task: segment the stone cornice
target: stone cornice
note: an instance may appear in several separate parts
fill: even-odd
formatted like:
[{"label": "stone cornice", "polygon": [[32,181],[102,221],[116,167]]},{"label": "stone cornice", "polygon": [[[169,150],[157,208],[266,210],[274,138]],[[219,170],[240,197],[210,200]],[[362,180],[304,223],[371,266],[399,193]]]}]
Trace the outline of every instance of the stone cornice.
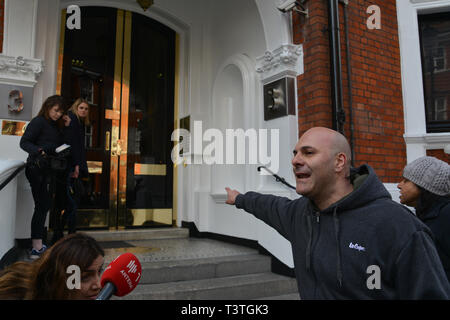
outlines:
[{"label": "stone cornice", "polygon": [[264,56],[257,58],[257,66],[256,70],[260,75],[263,82],[269,82],[287,76],[291,76],[295,77],[303,73],[303,49],[302,45],[285,44],[272,51],[266,51]]},{"label": "stone cornice", "polygon": [[43,62],[41,60],[24,58],[21,56],[16,57],[8,56],[0,54],[0,83],[18,85],[23,86],[34,87],[40,74],[42,73],[44,66]]},{"label": "stone cornice", "polygon": [[450,133],[429,133],[427,134],[405,134],[404,137],[406,144],[421,144],[427,147],[425,149],[444,149],[448,150],[450,143]]}]

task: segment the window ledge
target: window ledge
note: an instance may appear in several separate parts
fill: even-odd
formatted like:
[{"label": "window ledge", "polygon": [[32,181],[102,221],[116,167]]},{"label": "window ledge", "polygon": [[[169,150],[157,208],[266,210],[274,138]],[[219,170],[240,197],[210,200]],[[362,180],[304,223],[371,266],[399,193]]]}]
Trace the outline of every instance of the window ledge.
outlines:
[{"label": "window ledge", "polygon": [[426,149],[441,149],[448,148],[450,144],[450,131],[445,133],[437,133],[415,134],[405,134],[404,137],[406,144],[421,144],[426,145]]}]

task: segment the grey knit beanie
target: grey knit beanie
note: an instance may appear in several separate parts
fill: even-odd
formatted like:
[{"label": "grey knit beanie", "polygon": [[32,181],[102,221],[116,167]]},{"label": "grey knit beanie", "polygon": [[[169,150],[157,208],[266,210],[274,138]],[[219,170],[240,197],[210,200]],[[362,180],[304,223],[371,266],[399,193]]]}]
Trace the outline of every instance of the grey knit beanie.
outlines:
[{"label": "grey knit beanie", "polygon": [[450,166],[445,162],[435,158],[434,157],[424,156],[413,161],[404,168],[403,177],[411,181],[417,185],[430,192],[442,196],[450,196]]}]

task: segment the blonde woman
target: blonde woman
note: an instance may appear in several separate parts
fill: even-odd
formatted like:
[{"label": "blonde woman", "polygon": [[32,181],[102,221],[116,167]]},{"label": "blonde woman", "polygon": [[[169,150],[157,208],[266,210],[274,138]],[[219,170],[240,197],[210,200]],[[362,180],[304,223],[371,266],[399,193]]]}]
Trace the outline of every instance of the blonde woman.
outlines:
[{"label": "blonde woman", "polygon": [[66,221],[68,225],[68,233],[71,234],[76,232],[76,213],[78,206],[78,195],[74,193],[76,180],[89,174],[88,173],[86,158],[85,137],[85,129],[86,125],[89,125],[89,104],[84,98],[78,98],[72,105],[68,111],[68,115],[70,118],[70,124],[66,130],[65,136],[68,142],[71,146],[71,160],[68,177],[67,178],[67,198],[65,211],[63,216],[57,215],[56,217],[54,234],[52,240],[53,243],[63,237],[63,232]]},{"label": "blonde woman", "polygon": [[73,166],[74,164],[72,175],[73,178],[77,178],[81,175],[87,175],[88,172],[87,167],[86,159],[85,138],[85,127],[90,124],[89,117],[89,104],[86,100],[82,98],[78,98],[72,105],[68,113],[69,118],[70,116],[71,122],[69,128],[70,132],[69,136],[71,140],[71,144],[73,153]]}]

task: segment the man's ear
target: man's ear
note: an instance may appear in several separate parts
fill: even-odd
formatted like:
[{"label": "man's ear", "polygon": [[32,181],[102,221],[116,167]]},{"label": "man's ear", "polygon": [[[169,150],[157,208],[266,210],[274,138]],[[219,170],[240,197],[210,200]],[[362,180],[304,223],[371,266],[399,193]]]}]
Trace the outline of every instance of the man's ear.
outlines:
[{"label": "man's ear", "polygon": [[335,172],[338,173],[342,172],[346,168],[347,160],[348,160],[346,155],[342,152],[339,152],[335,157]]}]

